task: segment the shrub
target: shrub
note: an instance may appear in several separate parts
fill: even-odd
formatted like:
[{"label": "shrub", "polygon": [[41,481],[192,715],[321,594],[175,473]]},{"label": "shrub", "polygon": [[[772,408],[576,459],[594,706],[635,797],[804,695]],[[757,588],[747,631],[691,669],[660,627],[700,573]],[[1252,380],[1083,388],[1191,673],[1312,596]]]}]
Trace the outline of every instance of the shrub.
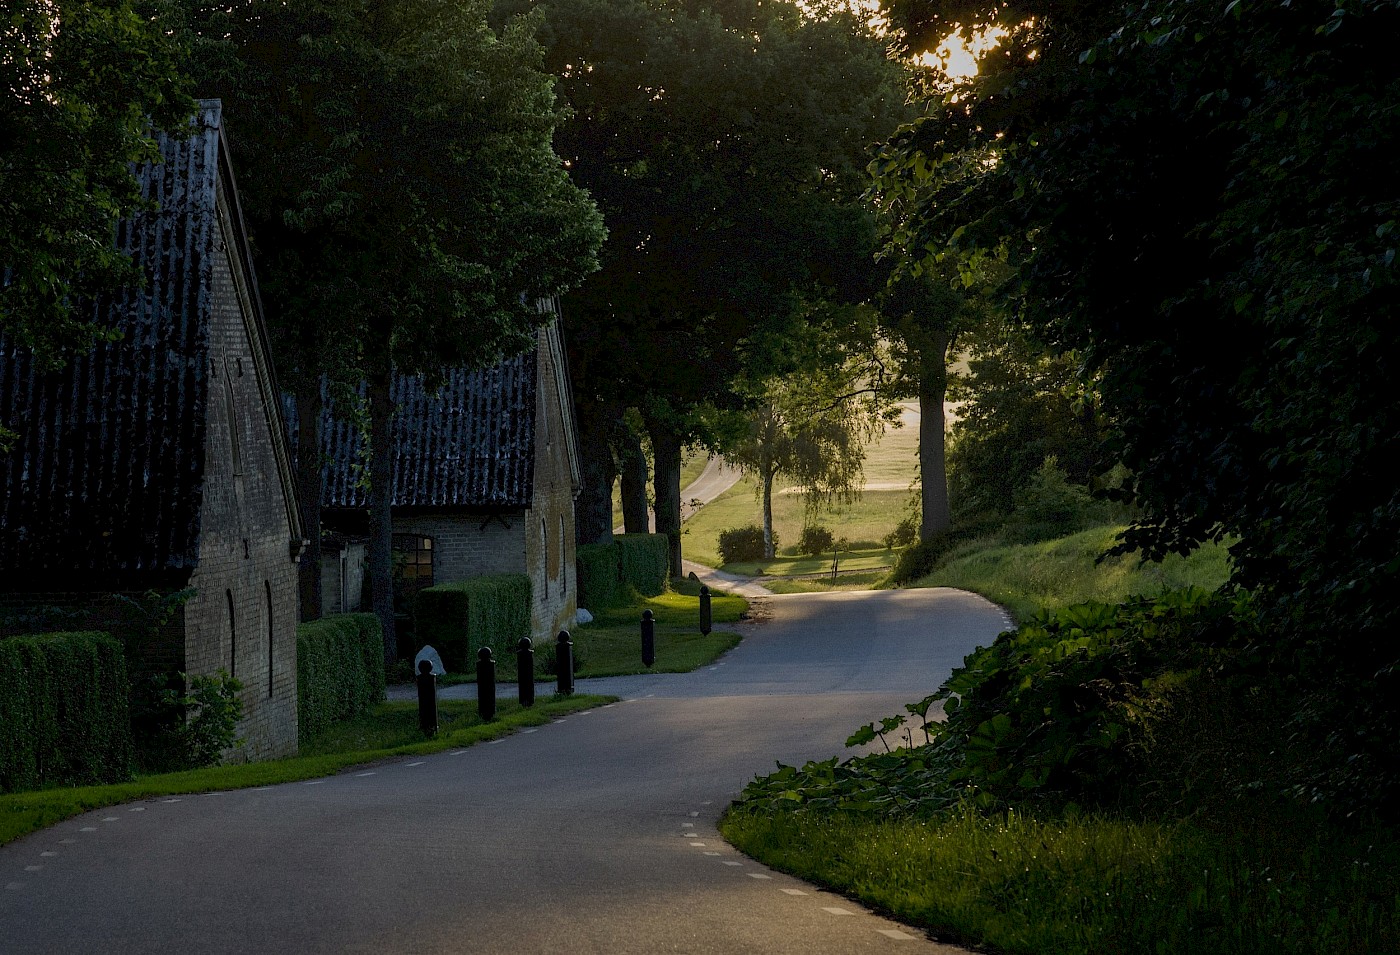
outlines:
[{"label": "shrub", "polygon": [[336,721],[348,718],[369,708],[384,698],[384,673],[383,640],[378,619],[374,614],[356,613],[332,616],[299,625],[297,633],[298,663],[298,718],[299,738],[305,742]]},{"label": "shrub", "polygon": [[[744,561],[762,560],[765,556],[763,530],[760,526],[751,524],[744,527],[730,529],[720,532],[718,546],[722,561],[726,564]],[[778,542],[775,534],[773,543],[775,548]]]},{"label": "shrub", "polygon": [[629,585],[644,596],[656,596],[666,591],[669,578],[669,538],[663,534],[625,534],[614,537],[620,578],[624,588]]},{"label": "shrub", "polygon": [[826,527],[819,525],[810,525],[803,528],[797,546],[797,552],[802,555],[818,556],[832,549],[835,539],[831,531]]},{"label": "shrub", "polygon": [[121,643],[103,633],[80,632],[16,637],[0,640],[0,791],[17,791],[52,785],[81,785],[120,781],[131,775],[132,743],[128,704],[129,683]]},{"label": "shrub", "polygon": [[198,768],[216,764],[227,751],[242,744],[237,735],[237,725],[242,716],[241,682],[221,669],[215,676],[200,675],[190,679],[181,671],[148,675],[133,687],[131,712],[137,765],[142,772],[159,773]]},{"label": "shrub", "polygon": [[911,514],[902,519],[891,532],[883,538],[884,546],[890,549],[909,546],[915,543],[918,538],[920,519],[917,515]]},{"label": "shrub", "polygon": [[504,574],[476,577],[463,581],[426,588],[419,592],[415,608],[418,637],[421,643],[434,646],[442,657],[445,669],[451,672],[466,672],[475,666],[475,654],[482,646],[490,646],[498,658],[514,647],[520,638],[531,634],[532,589],[529,577],[523,574]]},{"label": "shrub", "polygon": [[578,546],[576,553],[578,605],[587,609],[592,609],[618,605],[625,601],[625,592],[622,586],[616,547],[610,543]]}]

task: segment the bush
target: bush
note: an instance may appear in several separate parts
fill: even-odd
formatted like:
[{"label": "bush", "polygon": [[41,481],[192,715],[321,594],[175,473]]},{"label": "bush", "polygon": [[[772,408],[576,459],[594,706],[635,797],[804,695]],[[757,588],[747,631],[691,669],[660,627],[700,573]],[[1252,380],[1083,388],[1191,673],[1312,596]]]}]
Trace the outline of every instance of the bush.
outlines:
[{"label": "bush", "polygon": [[131,712],[138,770],[148,773],[163,773],[204,767],[217,763],[227,751],[242,744],[237,735],[237,725],[242,716],[242,682],[221,670],[215,676],[200,675],[190,679],[182,672],[148,675],[133,687]]},{"label": "bush", "polygon": [[354,716],[383,700],[385,683],[383,639],[378,619],[374,614],[357,613],[332,616],[299,625],[297,632],[298,721],[299,739],[306,742],[334,722]]},{"label": "bush", "polygon": [[891,532],[883,538],[884,547],[891,549],[910,546],[916,542],[918,538],[920,519],[917,515],[909,515],[902,519]]},{"label": "bush", "polygon": [[445,669],[451,672],[467,672],[474,668],[476,652],[483,646],[490,646],[498,658],[513,648],[521,637],[531,635],[532,588],[529,576],[522,574],[504,574],[476,577],[463,581],[426,588],[418,592],[415,610],[418,637],[422,645],[432,645],[441,655]]},{"label": "bush", "polygon": [[130,776],[133,750],[128,705],[129,682],[121,643],[103,633],[81,632],[16,637],[0,640],[0,793],[57,785],[83,785],[121,781]]},{"label": "bush", "polygon": [[[750,525],[723,531],[719,534],[718,547],[722,561],[726,564],[744,561],[762,560],[765,556],[763,529],[759,525]],[[773,542],[775,549],[778,542],[775,534]]]},{"label": "bush", "polygon": [[669,578],[669,540],[665,534],[622,534],[614,538],[621,582],[625,588],[628,584],[643,596],[656,596],[666,591]]},{"label": "bush", "polygon": [[831,550],[835,542],[835,538],[829,529],[820,525],[810,525],[803,528],[797,546],[797,551],[799,555],[819,556],[825,552]]},{"label": "bush", "polygon": [[617,548],[611,543],[582,545],[577,548],[576,557],[578,588],[578,606],[593,609],[618,605],[625,602],[625,591],[622,586],[618,563]]}]

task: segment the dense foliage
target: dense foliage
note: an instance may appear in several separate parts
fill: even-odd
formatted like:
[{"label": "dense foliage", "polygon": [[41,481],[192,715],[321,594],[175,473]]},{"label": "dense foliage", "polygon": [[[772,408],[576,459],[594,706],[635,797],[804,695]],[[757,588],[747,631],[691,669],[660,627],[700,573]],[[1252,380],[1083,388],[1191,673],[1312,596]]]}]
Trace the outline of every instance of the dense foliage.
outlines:
[{"label": "dense foliage", "polygon": [[[765,531],[763,527],[751,524],[742,527],[726,529],[718,535],[718,548],[722,561],[727,564],[743,561],[755,561],[765,558]],[[775,548],[778,543],[775,535],[771,539],[771,543]]]},{"label": "dense foliage", "polygon": [[626,597],[618,568],[618,557],[616,547],[611,543],[579,544],[576,549],[578,607],[591,610],[614,605],[625,601]]},{"label": "dense foliage", "polygon": [[0,638],[0,792],[12,792],[49,786],[98,784],[123,780],[130,776],[133,753],[131,725],[128,713],[128,675],[122,644],[104,633],[77,632]]},{"label": "dense foliage", "polygon": [[67,350],[85,348],[107,331],[94,325],[89,309],[96,294],[141,281],[133,265],[111,241],[118,220],[140,208],[141,200],[132,165],[159,158],[152,125],[178,135],[195,109],[182,68],[184,48],[174,37],[168,5],[160,0],[15,0],[7,2],[0,32],[0,331],[12,342],[32,350],[42,366],[61,363]]},{"label": "dense foliage", "polygon": [[382,644],[377,617],[370,613],[336,615],[300,625],[297,631],[298,668],[298,737],[303,742],[313,738],[331,724],[363,712],[383,700],[385,687]]},{"label": "dense foliage", "polygon": [[243,714],[242,692],[245,684],[222,669],[216,673],[190,677],[182,672],[147,674],[133,682],[131,697],[131,722],[135,745],[135,766],[143,773],[164,773],[212,766],[243,744],[236,731]]},{"label": "dense foliage", "polygon": [[665,592],[669,580],[668,543],[665,535],[653,534],[625,534],[614,537],[614,546],[617,552],[617,566],[623,588],[630,587],[643,596],[655,596]]},{"label": "dense foliage", "polygon": [[1008,276],[1000,291],[1015,314],[1053,347],[1077,352],[1113,430],[1109,452],[1133,473],[1128,490],[1145,512],[1124,543],[1156,556],[1232,534],[1237,582],[1251,589],[1268,623],[1275,659],[1316,678],[1300,707],[1319,748],[1335,755],[1336,765],[1316,776],[1314,797],[1377,805],[1399,788],[1400,664],[1392,634],[1400,624],[1399,492],[1390,463],[1400,456],[1400,407],[1394,388],[1397,302],[1396,227],[1400,206],[1390,175],[1400,143],[1400,69],[1391,51],[1400,27],[1400,2],[1359,0],[1321,6],[1256,0],[1160,0],[1135,6],[893,0],[889,5],[912,50],[954,27],[1000,26],[1006,35],[973,80],[931,92],[925,116],[892,139],[875,166],[895,223],[890,242],[918,262],[930,256],[958,262],[970,278],[992,258],[1003,262]]},{"label": "dense foliage", "polygon": [[530,577],[524,573],[477,576],[460,582],[436,585],[419,591],[414,603],[416,635],[420,644],[433,646],[439,652],[445,668],[451,672],[474,672],[477,652],[483,647],[492,647],[498,660],[513,652],[520,638],[531,635],[532,587]]}]

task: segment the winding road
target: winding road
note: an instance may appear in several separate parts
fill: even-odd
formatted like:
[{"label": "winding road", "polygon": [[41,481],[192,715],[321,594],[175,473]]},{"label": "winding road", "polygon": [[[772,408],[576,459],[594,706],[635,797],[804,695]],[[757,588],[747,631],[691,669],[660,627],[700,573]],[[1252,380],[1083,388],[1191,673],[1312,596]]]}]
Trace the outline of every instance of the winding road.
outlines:
[{"label": "winding road", "polygon": [[965,592],[935,589],[771,597],[771,618],[746,628],[744,642],[712,666],[692,673],[580,681],[580,691],[619,694],[622,702],[471,749],[385,763],[310,782],[123,805],[77,817],[0,849],[0,949],[7,953],[53,952],[776,953],[955,952],[918,932],[745,858],[717,837],[715,821],[746,781],[775,765],[840,754],[853,727],[892,713],[935,688],[975,645],[989,642],[1008,623],[998,607]]}]

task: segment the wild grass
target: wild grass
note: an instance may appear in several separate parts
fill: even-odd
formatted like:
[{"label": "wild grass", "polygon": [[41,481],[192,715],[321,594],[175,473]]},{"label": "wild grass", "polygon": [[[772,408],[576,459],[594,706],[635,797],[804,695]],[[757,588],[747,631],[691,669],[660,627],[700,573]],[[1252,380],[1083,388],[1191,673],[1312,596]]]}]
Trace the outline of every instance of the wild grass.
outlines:
[{"label": "wild grass", "polygon": [[877,819],[836,814],[786,813],[764,816],[731,811],[720,824],[723,835],[742,850],[780,869],[849,894],[906,922],[930,928],[942,939],[989,946],[1012,955],[1080,955],[1084,953],[1172,953],[1176,955],[1306,955],[1398,951],[1400,940],[1400,845],[1337,835],[1294,819],[1289,832],[1222,835],[1195,824],[1134,821],[1092,815],[1044,819],[1021,813],[982,814],[970,811],[931,821]]},{"label": "wild grass", "polygon": [[1209,544],[1185,558],[1173,554],[1160,563],[1145,563],[1135,556],[1097,559],[1112,546],[1121,526],[1097,527],[1061,538],[1037,543],[990,546],[986,539],[972,541],[949,552],[933,573],[919,580],[914,586],[948,586],[974,591],[1007,608],[1018,621],[1027,619],[1041,609],[1055,609],[1086,601],[1117,603],[1133,595],[1151,595],[1167,589],[1196,585],[1209,590],[1219,587],[1229,577],[1229,560],[1225,544]]},{"label": "wild grass", "polygon": [[835,578],[828,577],[816,578],[780,578],[763,581],[763,586],[776,594],[815,593],[842,591],[861,591],[875,589],[888,575],[884,570],[870,573],[842,574]]},{"label": "wild grass", "polygon": [[[906,516],[910,493],[906,490],[865,491],[852,504],[837,504],[833,509],[808,518],[800,494],[779,494],[774,497],[774,528],[781,556],[783,548],[795,545],[808,521],[827,527],[836,538],[845,538],[854,548],[879,549],[881,540]],[[682,549],[687,558],[709,566],[722,567],[717,538],[722,531],[751,524],[762,525],[761,501],[756,495],[756,483],[747,476],[717,499],[699,510],[683,526]]]},{"label": "wild grass", "polygon": [[327,776],[352,766],[405,756],[430,754],[507,736],[523,727],[543,725],[562,715],[599,706],[615,698],[577,694],[570,697],[541,697],[534,707],[525,710],[515,700],[500,700],[496,720],[485,724],[477,717],[475,701],[439,701],[439,736],[427,741],[417,727],[417,702],[387,702],[356,719],[339,724],[306,746],[302,754],[293,758],[140,777],[125,783],[0,795],[0,845],[83,812],[137,800],[278,784]]},{"label": "wild grass", "polygon": [[[749,561],[738,561],[725,565],[726,571],[749,576],[761,576],[765,575],[787,577],[797,575],[830,574],[834,555],[829,551],[824,554],[815,556],[780,556],[771,560]],[[868,549],[840,551],[838,557],[838,569],[844,571],[888,569],[898,557],[898,550],[880,547]]]}]

